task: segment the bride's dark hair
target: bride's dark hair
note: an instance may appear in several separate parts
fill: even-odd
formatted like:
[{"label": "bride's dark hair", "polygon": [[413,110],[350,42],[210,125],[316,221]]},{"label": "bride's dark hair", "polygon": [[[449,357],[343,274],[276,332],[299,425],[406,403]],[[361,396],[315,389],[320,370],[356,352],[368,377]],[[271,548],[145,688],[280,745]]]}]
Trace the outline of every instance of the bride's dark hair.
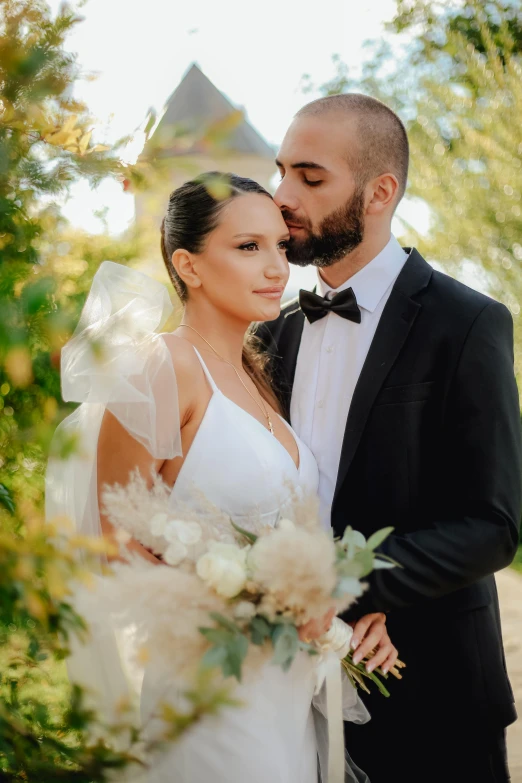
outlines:
[{"label": "bride's dark hair", "polygon": [[[207,237],[218,225],[221,212],[233,198],[250,193],[256,193],[272,198],[266,189],[253,180],[233,174],[213,171],[203,174],[193,180],[187,182],[171,193],[166,214],[161,225],[161,249],[164,262],[175,289],[183,304],[188,300],[188,289],[178,274],[172,262],[172,255],[176,250],[182,249],[195,254],[202,252]],[[269,359],[267,354],[260,351],[258,340],[250,329],[246,334],[242,357],[243,367],[252,379],[262,396],[276,411],[280,412],[281,407],[272,387],[267,369]]]}]

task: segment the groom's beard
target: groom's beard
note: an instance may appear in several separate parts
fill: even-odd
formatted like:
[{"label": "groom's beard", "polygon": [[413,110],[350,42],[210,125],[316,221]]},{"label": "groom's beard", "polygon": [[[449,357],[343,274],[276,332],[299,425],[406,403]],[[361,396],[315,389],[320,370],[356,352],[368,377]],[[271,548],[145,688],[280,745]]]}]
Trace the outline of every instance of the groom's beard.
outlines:
[{"label": "groom's beard", "polygon": [[364,240],[364,190],[357,190],[349,201],[343,206],[334,211],[322,220],[318,233],[314,233],[310,221],[297,220],[287,208],[282,210],[283,219],[288,223],[301,227],[308,235],[303,239],[291,237],[287,251],[287,258],[289,262],[299,266],[313,265],[317,267],[327,267],[335,263],[355,249]]}]

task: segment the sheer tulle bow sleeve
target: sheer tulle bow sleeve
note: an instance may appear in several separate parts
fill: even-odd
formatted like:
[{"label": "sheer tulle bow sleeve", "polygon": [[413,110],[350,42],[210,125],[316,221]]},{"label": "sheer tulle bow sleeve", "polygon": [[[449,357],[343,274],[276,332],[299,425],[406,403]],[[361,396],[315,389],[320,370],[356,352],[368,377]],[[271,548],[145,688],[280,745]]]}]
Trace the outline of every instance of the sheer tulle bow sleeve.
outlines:
[{"label": "sheer tulle bow sleeve", "polygon": [[157,459],[169,459],[181,454],[180,432],[176,380],[169,351],[161,335],[157,334],[173,310],[166,287],[141,273],[112,262],[103,262],[95,276],[76,331],[62,352],[62,392],[64,400],[106,406],[129,432]]},{"label": "sheer tulle bow sleeve", "polygon": [[182,454],[176,378],[170,352],[160,331],[173,310],[166,287],[144,274],[112,262],[104,262],[96,273],[77,328],[62,352],[62,392],[64,400],[82,403],[56,430],[54,454],[60,451],[59,444],[73,438],[76,443],[74,454],[65,460],[54,457],[49,461],[46,480],[46,517],[66,516],[74,522],[76,530],[89,535],[100,535],[96,474],[96,454],[99,432],[105,410],[111,411],[125,429],[157,459],[170,459]]}]

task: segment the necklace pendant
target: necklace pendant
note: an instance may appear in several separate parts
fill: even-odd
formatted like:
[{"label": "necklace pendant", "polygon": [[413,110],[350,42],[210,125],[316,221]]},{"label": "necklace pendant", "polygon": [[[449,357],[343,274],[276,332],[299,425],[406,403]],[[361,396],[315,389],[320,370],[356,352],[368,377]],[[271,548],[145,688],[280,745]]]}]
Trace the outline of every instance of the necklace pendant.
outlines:
[{"label": "necklace pendant", "polygon": [[270,432],[273,436],[275,434],[272,422],[269,416],[267,416],[268,426]]}]

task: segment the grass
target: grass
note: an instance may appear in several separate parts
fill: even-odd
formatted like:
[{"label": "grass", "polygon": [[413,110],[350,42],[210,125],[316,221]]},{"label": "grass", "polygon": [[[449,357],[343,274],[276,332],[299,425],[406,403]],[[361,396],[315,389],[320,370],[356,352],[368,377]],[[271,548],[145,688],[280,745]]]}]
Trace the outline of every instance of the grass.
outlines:
[{"label": "grass", "polygon": [[516,570],[522,573],[522,544],[521,544],[518,549],[514,560],[511,567],[512,567]]}]

